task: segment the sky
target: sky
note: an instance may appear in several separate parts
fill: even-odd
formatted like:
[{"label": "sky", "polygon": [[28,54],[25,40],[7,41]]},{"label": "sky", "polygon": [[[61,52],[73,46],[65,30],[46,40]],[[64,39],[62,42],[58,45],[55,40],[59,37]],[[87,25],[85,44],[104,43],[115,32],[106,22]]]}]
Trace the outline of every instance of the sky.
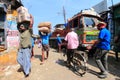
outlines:
[{"label": "sky", "polygon": [[[66,22],[64,22],[63,9],[63,5],[65,10],[66,15],[66,19],[70,18],[82,10],[92,8],[90,7],[94,6],[104,0],[21,0],[25,8],[26,7],[28,9],[29,13],[33,15],[34,19],[33,32],[34,34],[38,34],[38,24],[41,22],[45,22],[47,21],[52,23],[52,27],[53,27],[57,24],[62,24]],[[111,6],[112,6],[112,2],[110,1],[113,1],[113,4],[115,4],[119,2],[120,2],[120,0],[111,0],[107,0],[108,7]]]}]

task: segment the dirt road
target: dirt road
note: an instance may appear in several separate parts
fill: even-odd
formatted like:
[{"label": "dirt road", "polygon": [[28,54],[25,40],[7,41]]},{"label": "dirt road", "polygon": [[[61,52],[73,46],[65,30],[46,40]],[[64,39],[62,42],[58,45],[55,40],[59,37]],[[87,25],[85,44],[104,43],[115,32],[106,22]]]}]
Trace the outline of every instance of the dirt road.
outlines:
[{"label": "dirt road", "polygon": [[[29,77],[25,78],[23,73],[21,72],[17,72],[17,71],[19,67],[19,65],[18,64],[14,65],[7,66],[4,70],[0,71],[0,80],[90,80],[88,79],[93,80],[100,80],[102,79],[98,78],[96,72],[99,72],[98,68],[97,68],[95,63],[93,59],[91,58],[89,58],[88,63],[88,67],[89,69],[87,73],[82,77],[81,76],[74,73],[73,71],[66,67],[64,61],[66,60],[66,56],[65,58],[62,53],[57,53],[56,50],[51,48],[50,53],[48,60],[47,59],[43,65],[40,65],[41,61],[40,62],[41,56],[41,51],[37,46],[37,44],[34,49],[35,53],[34,59],[32,59],[32,69],[30,74]],[[103,80],[120,80],[120,62],[116,62],[114,58],[113,54],[109,54],[108,63],[109,61],[109,73],[107,78]]]}]

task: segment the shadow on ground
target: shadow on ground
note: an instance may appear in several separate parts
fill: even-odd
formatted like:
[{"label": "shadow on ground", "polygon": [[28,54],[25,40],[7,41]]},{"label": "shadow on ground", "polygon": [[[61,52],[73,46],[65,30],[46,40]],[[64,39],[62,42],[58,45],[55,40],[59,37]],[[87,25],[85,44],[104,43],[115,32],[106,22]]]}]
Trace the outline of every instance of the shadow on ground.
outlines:
[{"label": "shadow on ground", "polygon": [[[109,53],[108,60],[108,69],[109,73],[115,76],[120,77],[120,60],[119,62],[115,60],[114,55],[113,53]],[[88,63],[89,64],[97,68],[98,68],[95,62],[94,58],[89,58]],[[97,72],[93,70],[88,69],[88,72],[94,74],[95,76]],[[120,80],[120,79],[116,79],[116,80]]]},{"label": "shadow on ground", "polygon": [[[108,56],[108,69],[109,73],[115,76],[120,77],[120,62],[115,61],[114,54],[109,53],[111,54]],[[57,63],[62,66],[64,66],[71,70],[73,72],[77,75],[81,76],[81,74],[76,73],[76,71],[72,68],[68,68],[66,65],[65,61],[61,59],[58,59]],[[98,68],[95,62],[94,58],[90,57],[88,60],[88,64],[97,68]],[[88,71],[87,72],[92,74],[98,76],[98,72],[96,72],[93,68],[93,70],[88,68]],[[116,78],[116,80],[120,80],[120,79]]]},{"label": "shadow on ground", "polygon": [[[120,77],[120,60],[119,62],[115,60],[114,56],[109,56],[108,59],[108,63],[109,73],[114,75],[118,77]],[[120,79],[116,79],[119,80],[120,80]]]},{"label": "shadow on ground", "polygon": [[63,66],[67,68],[75,74],[81,77],[86,73],[84,73],[82,74],[76,71],[73,66],[70,66],[70,67],[65,64],[67,64],[66,61],[65,61],[62,59],[58,59],[57,63],[62,66]]},{"label": "shadow on ground", "polygon": [[34,57],[39,59],[41,62],[42,56],[40,55],[34,55]]}]

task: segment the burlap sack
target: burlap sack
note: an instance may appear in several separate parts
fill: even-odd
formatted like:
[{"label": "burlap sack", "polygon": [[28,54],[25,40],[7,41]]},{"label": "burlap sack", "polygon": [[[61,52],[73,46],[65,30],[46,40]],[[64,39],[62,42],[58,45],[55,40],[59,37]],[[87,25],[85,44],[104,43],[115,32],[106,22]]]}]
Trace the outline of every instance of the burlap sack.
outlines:
[{"label": "burlap sack", "polygon": [[41,32],[49,33],[50,31],[51,30],[47,27],[41,27],[37,29]]},{"label": "burlap sack", "polygon": [[49,22],[41,22],[40,24],[39,22],[38,28],[44,27],[48,27],[50,30],[51,26],[51,23]]}]

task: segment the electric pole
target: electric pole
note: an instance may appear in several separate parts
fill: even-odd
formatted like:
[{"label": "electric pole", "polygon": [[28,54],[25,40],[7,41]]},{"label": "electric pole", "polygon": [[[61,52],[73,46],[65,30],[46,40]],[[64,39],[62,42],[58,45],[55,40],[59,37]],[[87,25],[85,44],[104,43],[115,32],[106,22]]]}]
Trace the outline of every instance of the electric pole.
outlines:
[{"label": "electric pole", "polygon": [[63,11],[64,21],[66,25],[66,14],[64,6],[63,7]]}]

